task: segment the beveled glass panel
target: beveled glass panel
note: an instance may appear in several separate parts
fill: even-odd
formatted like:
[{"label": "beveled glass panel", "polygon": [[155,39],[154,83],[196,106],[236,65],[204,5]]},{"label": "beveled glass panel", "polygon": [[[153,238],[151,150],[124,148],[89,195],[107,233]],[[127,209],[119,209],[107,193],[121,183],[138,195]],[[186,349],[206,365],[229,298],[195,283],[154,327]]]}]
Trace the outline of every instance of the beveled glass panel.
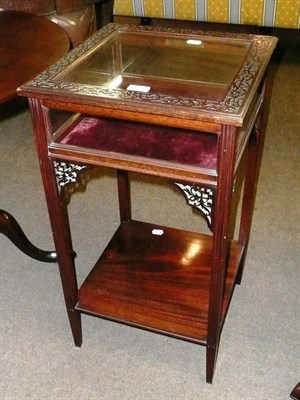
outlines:
[{"label": "beveled glass panel", "polygon": [[[277,42],[276,38],[267,36],[196,31],[163,27],[151,27],[108,24],[80,46],[68,53],[66,57],[30,82],[20,88],[18,92],[29,97],[51,98],[77,105],[73,111],[78,112],[78,105],[82,103],[87,107],[103,107],[103,116],[112,114],[104,112],[110,108],[116,111],[140,113],[134,117],[144,122],[147,114],[151,123],[153,116],[182,118],[186,120],[217,124],[242,125],[248,109],[259,88],[260,83]],[[201,125],[200,130],[212,129],[216,132],[217,127],[205,127]]]},{"label": "beveled glass panel", "polygon": [[196,93],[206,99],[219,100],[224,96],[241,66],[252,42],[245,39],[235,40],[234,44],[230,39],[223,39],[205,36],[192,36],[184,35],[175,37],[170,34],[158,36],[150,32],[133,32],[120,30],[114,32],[84,59],[56,77],[57,81],[105,87],[111,89],[137,90],[143,92],[179,95],[185,95],[189,97],[194,97]]}]

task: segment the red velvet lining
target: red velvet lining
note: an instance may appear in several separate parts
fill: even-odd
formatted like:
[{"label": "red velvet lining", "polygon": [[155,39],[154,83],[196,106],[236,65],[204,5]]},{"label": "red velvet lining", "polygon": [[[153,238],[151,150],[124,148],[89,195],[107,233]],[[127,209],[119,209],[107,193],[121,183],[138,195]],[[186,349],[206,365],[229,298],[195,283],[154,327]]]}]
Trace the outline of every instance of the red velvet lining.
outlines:
[{"label": "red velvet lining", "polygon": [[107,119],[83,117],[78,124],[63,137],[59,140],[62,144],[66,144],[105,151],[127,154],[162,160],[207,168],[212,169],[216,169],[217,151],[217,137],[213,134],[200,134],[196,132],[188,130],[138,123]]}]

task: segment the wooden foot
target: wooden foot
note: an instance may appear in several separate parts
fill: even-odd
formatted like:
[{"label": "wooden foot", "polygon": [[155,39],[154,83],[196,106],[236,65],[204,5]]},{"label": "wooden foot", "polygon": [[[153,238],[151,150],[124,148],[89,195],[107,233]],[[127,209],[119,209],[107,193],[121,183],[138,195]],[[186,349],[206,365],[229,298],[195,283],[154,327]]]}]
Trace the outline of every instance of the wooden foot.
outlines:
[{"label": "wooden foot", "polygon": [[300,382],[298,382],[298,383],[295,387],[290,395],[290,397],[294,400],[300,400]]},{"label": "wooden foot", "polygon": [[206,352],[206,382],[208,383],[212,383],[214,374],[215,367],[217,356],[217,348],[215,348],[207,347]]},{"label": "wooden foot", "polygon": [[75,345],[75,346],[80,347],[81,347],[82,343],[82,331],[81,316],[80,312],[74,309],[72,310],[68,310],[68,316],[72,333]]},{"label": "wooden foot", "polygon": [[236,279],[236,284],[239,285],[241,284],[243,274],[244,266],[246,258],[247,252],[247,247],[244,251],[242,259],[240,263],[240,264]]},{"label": "wooden foot", "polygon": [[14,218],[14,217],[4,210],[0,210],[0,232],[9,238],[16,247],[30,257],[43,262],[53,263],[57,261],[56,252],[52,251],[45,251],[38,248],[31,243],[26,236],[20,226]]}]

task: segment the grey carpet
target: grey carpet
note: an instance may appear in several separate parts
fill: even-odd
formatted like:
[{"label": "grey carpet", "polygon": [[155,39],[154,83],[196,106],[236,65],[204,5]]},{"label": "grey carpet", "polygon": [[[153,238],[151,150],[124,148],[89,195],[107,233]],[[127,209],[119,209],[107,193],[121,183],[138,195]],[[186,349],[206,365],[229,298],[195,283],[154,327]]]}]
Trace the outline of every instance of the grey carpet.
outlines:
[{"label": "grey carpet", "polygon": [[[192,344],[95,318],[83,316],[83,344],[81,349],[74,347],[66,315],[57,266],[32,260],[18,250],[2,234],[0,238],[1,353],[0,368],[0,399],[5,400],[141,400],[180,399],[191,400],[287,400],[294,385],[300,380],[299,359],[300,350],[299,337],[299,289],[300,285],[299,262],[299,198],[300,55],[299,47],[294,43],[293,36],[283,45],[284,53],[274,60],[270,69],[268,104],[269,113],[266,138],[255,208],[249,252],[242,285],[236,289],[222,335],[214,382],[210,385],[205,383],[205,348]],[[15,102],[0,108],[0,164],[0,207],[12,213],[35,245],[52,250],[53,246],[28,111],[14,111]],[[110,171],[103,170],[98,177],[91,180],[85,192],[75,193],[71,199],[69,208],[75,250],[78,254],[77,265],[79,283],[81,283],[118,224],[118,214],[115,177]],[[199,231],[206,228],[202,218],[193,213],[179,193],[157,179],[141,179],[133,175],[133,214],[135,218]]]}]

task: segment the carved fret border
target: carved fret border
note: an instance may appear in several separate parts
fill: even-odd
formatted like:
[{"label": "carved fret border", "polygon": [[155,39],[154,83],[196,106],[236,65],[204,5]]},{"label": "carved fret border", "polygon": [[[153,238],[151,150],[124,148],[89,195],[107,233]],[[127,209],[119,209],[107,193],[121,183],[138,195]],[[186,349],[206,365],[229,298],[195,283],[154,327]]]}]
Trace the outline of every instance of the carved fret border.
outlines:
[{"label": "carved fret border", "polygon": [[[172,105],[186,109],[199,111],[202,110],[232,114],[238,113],[248,91],[251,86],[271,45],[271,41],[268,37],[256,35],[251,36],[253,41],[251,47],[244,64],[233,82],[226,96],[223,101],[213,101],[200,98],[190,98],[160,94],[146,93],[134,91],[118,89],[109,89],[105,87],[61,81],[55,77],[59,74],[88,51],[99,44],[101,40],[108,36],[113,32],[120,29],[123,30],[151,32],[154,29],[163,33],[177,33],[185,35],[198,35],[213,36],[217,37],[221,33],[190,30],[152,27],[109,24],[94,35],[81,45],[69,52],[66,57],[61,60],[46,71],[27,84],[28,87],[32,87],[43,88],[61,92],[71,92],[80,95],[86,95],[109,98],[121,101],[128,100],[141,101],[149,104],[162,105]],[[238,34],[240,35],[222,33],[222,38],[226,38],[249,39],[249,35]]]}]

